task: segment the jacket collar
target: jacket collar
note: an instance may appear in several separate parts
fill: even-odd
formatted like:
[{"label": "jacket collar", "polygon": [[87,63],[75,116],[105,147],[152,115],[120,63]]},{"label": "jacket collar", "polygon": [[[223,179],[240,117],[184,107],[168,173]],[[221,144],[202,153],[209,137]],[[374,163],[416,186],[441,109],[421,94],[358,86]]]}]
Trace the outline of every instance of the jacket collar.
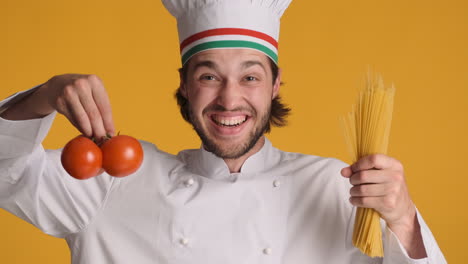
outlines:
[{"label": "jacket collar", "polygon": [[188,152],[189,156],[187,160],[189,170],[196,174],[213,179],[220,180],[232,180],[232,175],[235,174],[248,175],[252,176],[268,169],[272,167],[279,162],[280,156],[279,151],[273,147],[270,141],[265,137],[264,144],[260,150],[249,157],[244,163],[241,168],[240,173],[230,173],[228,166],[223,159],[218,157],[212,153],[207,151],[202,146],[200,149]]}]

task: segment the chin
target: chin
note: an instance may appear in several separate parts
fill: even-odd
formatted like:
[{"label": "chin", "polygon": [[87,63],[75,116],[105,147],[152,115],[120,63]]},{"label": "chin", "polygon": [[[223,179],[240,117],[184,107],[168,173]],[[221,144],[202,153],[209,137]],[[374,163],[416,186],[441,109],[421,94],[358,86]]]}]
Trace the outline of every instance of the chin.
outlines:
[{"label": "chin", "polygon": [[217,156],[224,159],[236,159],[241,157],[248,153],[256,144],[261,137],[252,135],[247,135],[243,137],[245,138],[240,138],[236,140],[231,138],[231,139],[226,138],[224,139],[217,139],[213,140],[213,138],[201,137],[206,150],[211,152]]},{"label": "chin", "polygon": [[193,119],[192,122],[193,127],[199,136],[205,149],[206,150],[223,159],[235,159],[240,158],[246,154],[256,145],[258,141],[264,134],[268,118],[262,119],[265,122],[261,122],[260,125],[256,124],[255,119],[250,118],[239,127],[224,128],[217,126],[211,119],[206,122],[198,122],[198,119]]}]

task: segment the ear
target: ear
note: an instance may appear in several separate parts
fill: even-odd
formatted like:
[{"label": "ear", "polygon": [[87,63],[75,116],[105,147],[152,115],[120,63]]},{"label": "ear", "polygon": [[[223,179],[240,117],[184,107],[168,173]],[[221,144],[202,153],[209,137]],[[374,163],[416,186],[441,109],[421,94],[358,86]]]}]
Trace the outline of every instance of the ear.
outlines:
[{"label": "ear", "polygon": [[279,68],[277,77],[273,86],[272,99],[276,98],[278,96],[280,88],[281,82],[281,78],[282,70],[283,69]]},{"label": "ear", "polygon": [[182,96],[187,99],[187,91],[185,82],[183,80],[182,73],[179,69],[179,77],[180,81],[179,90]]}]

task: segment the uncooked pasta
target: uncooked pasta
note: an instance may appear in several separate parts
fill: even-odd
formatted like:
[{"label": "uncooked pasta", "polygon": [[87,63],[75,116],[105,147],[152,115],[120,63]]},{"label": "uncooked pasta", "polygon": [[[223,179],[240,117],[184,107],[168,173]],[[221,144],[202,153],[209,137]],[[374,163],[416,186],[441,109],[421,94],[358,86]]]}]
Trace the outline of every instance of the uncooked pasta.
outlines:
[{"label": "uncooked pasta", "polygon": [[[346,140],[353,162],[367,155],[379,153],[386,154],[387,150],[392,117],[394,95],[395,91],[394,87],[385,88],[381,76],[375,77],[369,73],[367,77],[364,89],[360,92],[357,103],[349,114],[342,119]],[[380,215],[375,210],[367,208],[357,208],[355,223],[352,240],[355,247],[359,248],[363,253],[371,257],[383,257],[383,253],[382,236],[380,222]]]}]

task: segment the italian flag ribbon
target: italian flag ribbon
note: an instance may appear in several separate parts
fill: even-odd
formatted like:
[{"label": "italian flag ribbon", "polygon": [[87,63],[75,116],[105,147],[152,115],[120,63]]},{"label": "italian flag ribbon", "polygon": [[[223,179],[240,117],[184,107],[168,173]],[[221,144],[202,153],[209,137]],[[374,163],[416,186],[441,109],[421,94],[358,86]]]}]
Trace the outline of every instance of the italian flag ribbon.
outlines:
[{"label": "italian flag ribbon", "polygon": [[223,48],[247,48],[259,50],[268,56],[276,63],[278,63],[278,42],[272,37],[262,32],[241,28],[216,28],[197,33],[183,40],[180,45],[180,50],[182,58],[182,66],[194,55],[199,52],[210,49]]}]

